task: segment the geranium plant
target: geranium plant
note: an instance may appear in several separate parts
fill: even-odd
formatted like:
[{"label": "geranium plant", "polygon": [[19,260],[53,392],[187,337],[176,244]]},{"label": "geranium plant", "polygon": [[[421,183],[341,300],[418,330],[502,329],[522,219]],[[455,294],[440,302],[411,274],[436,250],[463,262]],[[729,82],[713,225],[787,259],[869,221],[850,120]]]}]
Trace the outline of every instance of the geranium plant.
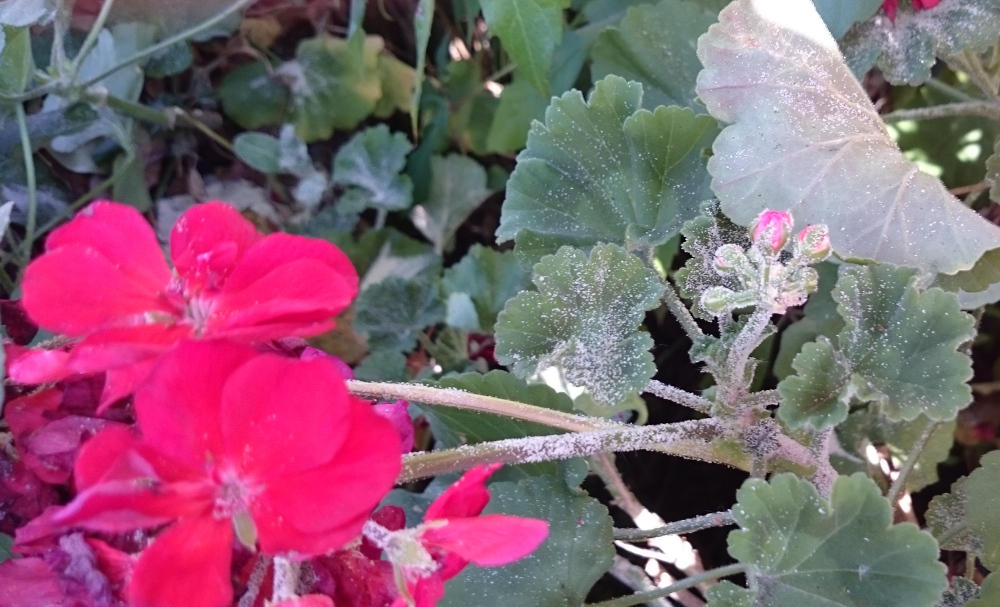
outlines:
[{"label": "geranium plant", "polygon": [[251,1],[207,2],[0,0],[0,195],[0,277],[5,389],[0,429],[0,607],[342,607],[575,606],[982,607],[1000,604],[1000,483],[997,325],[1000,266],[1000,0],[736,0],[392,2]]}]

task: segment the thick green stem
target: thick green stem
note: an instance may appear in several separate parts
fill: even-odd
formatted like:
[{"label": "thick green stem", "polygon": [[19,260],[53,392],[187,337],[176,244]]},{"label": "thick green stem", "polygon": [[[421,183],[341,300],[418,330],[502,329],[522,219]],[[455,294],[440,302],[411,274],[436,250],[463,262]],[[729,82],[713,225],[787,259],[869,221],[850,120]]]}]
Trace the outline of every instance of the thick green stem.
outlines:
[{"label": "thick green stem", "polygon": [[585,607],[630,607],[644,603],[650,600],[669,596],[679,591],[694,587],[705,582],[743,573],[747,570],[747,565],[741,564],[735,564],[710,570],[700,574],[686,578],[674,584],[654,590],[642,592],[619,598],[586,605]]},{"label": "thick green stem", "polygon": [[647,386],[645,391],[664,399],[690,408],[705,414],[710,414],[713,406],[712,402],[700,396],[670,385],[652,379]]},{"label": "thick green stem", "polygon": [[916,464],[922,452],[929,442],[931,437],[938,426],[940,422],[929,421],[921,435],[914,444],[900,470],[898,475],[892,484],[886,497],[894,507],[905,487],[907,478]]},{"label": "thick green stem", "polygon": [[30,262],[35,236],[37,209],[37,188],[35,167],[31,140],[28,132],[26,115],[23,104],[17,103],[15,108],[27,181],[28,205],[25,227],[25,235],[23,243],[24,265]]},{"label": "thick green stem", "polygon": [[704,419],[670,424],[647,426],[620,426],[616,428],[573,433],[512,439],[468,445],[448,450],[411,454],[403,456],[403,470],[397,482],[401,483],[445,473],[465,470],[475,466],[496,463],[518,464],[560,460],[608,452],[632,451],[656,448],[666,453],[704,461],[719,461],[713,452],[710,443],[726,434],[727,426],[718,419]]},{"label": "thick green stem", "polygon": [[1000,104],[987,101],[968,101],[911,109],[898,110],[883,116],[883,120],[888,123],[910,120],[916,121],[959,116],[980,116],[1000,121]]},{"label": "thick green stem", "polygon": [[730,511],[721,511],[670,523],[664,526],[652,529],[621,529],[616,527],[613,531],[615,540],[631,542],[642,541],[669,535],[675,535],[691,533],[705,529],[733,525],[735,522]]}]

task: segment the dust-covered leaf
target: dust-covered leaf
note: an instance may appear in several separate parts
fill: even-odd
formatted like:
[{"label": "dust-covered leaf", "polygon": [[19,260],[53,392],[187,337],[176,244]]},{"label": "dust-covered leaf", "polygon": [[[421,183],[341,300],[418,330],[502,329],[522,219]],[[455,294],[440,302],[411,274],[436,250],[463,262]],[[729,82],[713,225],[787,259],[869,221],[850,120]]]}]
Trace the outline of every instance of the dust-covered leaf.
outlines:
[{"label": "dust-covered leaf", "polygon": [[968,603],[966,607],[993,607],[1000,604],[1000,575],[996,574],[990,574],[985,579],[980,589],[980,593],[979,598]]},{"label": "dust-covered leaf", "polygon": [[780,380],[793,373],[792,362],[795,357],[802,349],[805,344],[816,340],[819,335],[834,339],[843,327],[843,320],[837,312],[837,304],[831,295],[838,278],[838,265],[829,262],[825,262],[814,266],[819,276],[818,288],[809,297],[803,310],[804,316],[786,328],[781,334],[779,350],[772,369],[773,374]]},{"label": "dust-covered leaf", "polygon": [[650,352],[652,338],[637,329],[646,312],[658,305],[663,289],[656,273],[619,246],[608,244],[595,246],[589,255],[569,247],[563,247],[554,255],[545,257],[535,266],[533,280],[539,292],[524,292],[509,301],[499,316],[496,328],[496,360],[511,367],[515,375],[526,377],[557,364],[562,367],[570,383],[588,388],[596,402],[615,406],[629,393],[643,389],[655,370]]},{"label": "dust-covered leaf", "polygon": [[985,565],[992,571],[1000,570],[1000,452],[994,451],[983,456],[980,461],[981,466],[969,475],[965,484],[966,502],[966,514],[969,526],[983,541],[983,547],[979,555]]},{"label": "dust-covered leaf", "polygon": [[731,588],[727,591],[732,597],[709,605],[764,605],[774,607],[932,607],[946,588],[945,567],[938,560],[938,547],[932,537],[910,523],[892,525],[892,509],[874,482],[860,474],[837,478],[829,502],[820,497],[812,483],[789,474],[778,474],[769,481],[750,479],[739,490],[733,515],[740,529],[729,534],[729,554],[750,566],[748,574],[750,593],[739,597]]},{"label": "dust-covered leaf", "polygon": [[548,95],[550,90],[548,75],[556,45],[560,39],[563,25],[562,9],[568,6],[568,0],[480,0],[484,18],[490,31],[498,37],[521,73],[541,94]]},{"label": "dust-covered leaf", "polygon": [[593,59],[592,76],[595,81],[610,74],[641,82],[643,86],[643,107],[652,110],[661,105],[667,106],[674,105],[686,107],[700,113],[704,112],[704,106],[696,102],[695,81],[702,66],[695,52],[697,40],[717,18],[713,12],[693,2],[685,0],[662,0],[655,4],[646,4],[630,7],[618,26],[606,29],[599,36],[591,54]]},{"label": "dust-covered leaf", "polygon": [[720,212],[718,202],[708,201],[702,205],[701,214],[685,223],[680,232],[683,237],[681,246],[691,257],[676,274],[676,281],[681,295],[693,301],[692,311],[695,315],[706,320],[712,320],[715,316],[701,305],[701,294],[710,287],[721,286],[735,291],[741,288],[736,278],[732,276],[722,276],[714,267],[714,257],[717,250],[724,244],[737,244],[745,248],[750,244],[748,232],[745,228],[736,225]]},{"label": "dust-covered leaf", "polygon": [[[249,130],[280,124],[290,107],[290,93],[288,88],[282,84],[280,76],[271,74],[263,62],[254,62],[237,67],[226,73],[219,84],[217,91],[224,113],[240,126]],[[252,98],[254,103],[247,103],[247,98]]]},{"label": "dust-covered leaf", "polygon": [[[952,484],[950,492],[938,495],[931,500],[925,516],[928,529],[941,544],[940,549],[967,552],[977,554],[981,553],[984,545],[984,539],[968,526],[968,521],[966,510],[969,498],[966,489],[968,478],[964,476]],[[945,541],[941,541],[946,535],[950,537]]]},{"label": "dust-covered leaf", "polygon": [[332,183],[347,188],[338,203],[341,211],[349,213],[359,212],[372,207],[384,212],[406,210],[412,203],[412,183],[408,175],[402,174],[411,145],[407,137],[401,133],[392,134],[387,125],[381,124],[358,133],[338,150],[333,162],[332,173]]},{"label": "dust-covered leaf", "polygon": [[697,214],[698,203],[709,197],[704,170],[706,159],[703,154],[718,131],[713,119],[679,107],[659,107],[653,112],[641,109],[642,86],[610,75],[598,82],[586,103],[581,93],[573,90],[554,100],[546,112],[545,121],[533,123],[526,146],[510,179],[497,234],[498,243],[515,239],[520,259],[532,262],[564,245],[586,248],[599,242],[614,243],[629,247],[655,247],[677,234],[683,222]]},{"label": "dust-covered leaf", "polygon": [[930,272],[950,274],[971,268],[986,251],[1000,247],[1000,230],[951,196],[940,181],[924,173],[902,155],[864,91],[845,64],[836,45],[809,0],[737,0],[720,13],[720,22],[699,40],[699,56],[706,67],[699,76],[697,92],[713,116],[729,124],[716,140],[708,168],[713,177],[712,187],[722,204],[722,210],[737,223],[748,226],[764,208],[793,211],[798,227],[821,223],[829,226],[833,250],[841,257],[866,259],[915,267]]},{"label": "dust-covered leaf", "polygon": [[362,291],[355,302],[357,313],[354,322],[355,330],[368,336],[368,345],[371,350],[392,349],[403,352],[412,351],[417,339],[417,333],[443,320],[445,312],[439,285],[425,273],[410,279],[405,279],[398,276],[390,276]]},{"label": "dust-covered leaf", "polygon": [[487,176],[485,169],[477,162],[469,157],[453,154],[445,157],[437,156],[431,158],[431,183],[427,201],[415,207],[411,213],[411,219],[419,231],[431,242],[438,253],[443,252],[460,226],[468,217],[486,198],[490,193],[486,186]]},{"label": "dust-covered leaf", "polygon": [[996,0],[942,0],[937,6],[923,10],[911,9],[905,2],[901,2],[894,22],[881,12],[865,22],[855,25],[844,37],[841,44],[847,63],[858,77],[875,65],[890,83],[917,85],[931,78],[931,69],[939,56],[944,57],[961,54],[965,50],[980,52],[995,43],[1000,26],[1000,2]]},{"label": "dust-covered leaf", "polygon": [[949,589],[944,592],[936,607],[963,607],[969,604],[969,602],[980,597],[980,588],[973,581],[960,577],[956,576],[951,579],[951,585]]},{"label": "dust-covered leaf", "polygon": [[517,261],[512,252],[500,252],[475,243],[461,261],[447,269],[444,274],[443,285],[450,302],[452,296],[465,295],[473,307],[474,322],[463,326],[453,324],[456,328],[481,332],[491,332],[496,321],[497,316],[508,300],[530,285],[530,275]]}]

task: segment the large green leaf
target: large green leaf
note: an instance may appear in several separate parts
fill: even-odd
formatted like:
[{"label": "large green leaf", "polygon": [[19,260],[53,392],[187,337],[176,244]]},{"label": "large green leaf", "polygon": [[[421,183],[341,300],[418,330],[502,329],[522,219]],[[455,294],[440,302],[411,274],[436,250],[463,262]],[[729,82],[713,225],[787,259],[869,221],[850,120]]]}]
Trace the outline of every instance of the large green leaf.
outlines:
[{"label": "large green leaf", "polygon": [[823,20],[833,37],[839,40],[854,24],[871,18],[882,5],[882,0],[813,0],[817,11]]},{"label": "large green leaf", "polygon": [[453,154],[445,157],[437,156],[431,157],[431,183],[427,201],[415,207],[411,213],[411,219],[419,231],[434,245],[435,251],[442,253],[447,247],[456,231],[475,209],[491,194],[486,185],[487,177],[485,169],[477,162],[469,157]]},{"label": "large green leaf", "polygon": [[[966,488],[969,479],[964,476],[951,485],[951,492],[935,496],[931,501],[926,512],[926,521],[928,529],[939,540],[941,549],[966,552],[970,552],[978,555],[983,551],[984,540],[976,531],[969,527],[966,511],[969,498]],[[945,541],[940,541],[947,536],[951,536]]]},{"label": "large green leaf", "polygon": [[493,152],[516,152],[525,146],[532,121],[543,118],[548,102],[526,79],[516,79],[510,84],[506,85],[501,93],[497,107],[487,135],[486,144],[487,150]]},{"label": "large green leaf", "polygon": [[810,425],[818,429],[838,424],[846,418],[851,399],[878,403],[883,414],[893,421],[912,420],[922,414],[934,420],[950,420],[971,401],[971,390],[966,382],[972,377],[971,358],[957,349],[975,335],[973,318],[960,310],[956,295],[934,288],[921,292],[917,289],[918,273],[915,269],[877,265],[845,268],[832,294],[845,325],[835,344],[824,336],[806,345],[792,363],[798,375],[787,377],[777,386],[783,401],[778,411],[782,419],[793,426]]},{"label": "large green leaf", "polygon": [[983,549],[979,555],[985,565],[993,571],[1000,569],[1000,452],[994,451],[983,456],[980,461],[981,466],[969,475],[964,488],[968,499],[965,505],[966,515],[970,529],[983,540]]},{"label": "large green leaf", "polygon": [[550,90],[548,75],[556,45],[560,39],[563,25],[562,9],[568,6],[568,0],[480,0],[484,18],[490,31],[500,39],[520,73],[532,83],[541,94],[548,95]]},{"label": "large green leaf", "polygon": [[462,260],[445,271],[443,285],[449,300],[449,310],[454,306],[467,301],[475,315],[475,322],[461,326],[450,321],[451,326],[461,329],[483,332],[492,332],[497,316],[508,300],[529,286],[530,274],[519,265],[512,252],[500,252],[475,243]]},{"label": "large green leaf", "polygon": [[370,350],[392,349],[406,353],[415,346],[418,332],[444,319],[445,310],[438,286],[426,272],[408,280],[397,276],[390,276],[362,291],[355,302],[357,313],[354,320],[354,329],[367,336]]},{"label": "large green leaf", "polygon": [[591,54],[593,59],[592,77],[596,80],[610,74],[641,82],[644,90],[643,107],[652,110],[661,105],[675,105],[687,107],[699,113],[704,112],[704,106],[696,102],[695,81],[702,67],[695,50],[697,39],[717,18],[713,12],[695,3],[684,0],[663,0],[657,4],[632,6],[616,28],[609,28],[600,34]]},{"label": "large green leaf", "polygon": [[697,214],[698,204],[707,197],[704,153],[717,133],[716,121],[687,109],[660,107],[653,112],[641,110],[642,86],[611,75],[598,82],[586,103],[577,90],[554,99],[546,112],[545,123],[533,123],[526,146],[510,179],[497,234],[498,243],[515,238],[519,257],[532,262],[564,245],[589,247],[599,242],[610,242],[629,247],[655,247],[677,234],[683,222]]},{"label": "large green leaf", "polygon": [[484,568],[470,566],[446,584],[441,607],[577,607],[583,603],[591,587],[610,567],[614,554],[612,539],[612,522],[606,507],[580,490],[567,487],[565,482],[546,475],[523,480],[518,483],[502,482],[490,484],[491,499],[483,514],[499,513],[545,520],[549,522],[549,535],[545,542],[529,556],[504,567]]},{"label": "large green leaf", "polygon": [[836,45],[809,0],[736,0],[720,14],[720,22],[700,39],[698,53],[705,66],[696,89],[712,115],[730,125],[717,137],[708,167],[724,212],[739,224],[749,225],[764,208],[793,211],[798,226],[819,223],[828,224],[834,251],[842,257],[870,259],[948,274],[971,268],[986,251],[1000,247],[1000,230],[952,197],[938,180],[920,171],[901,154],[867,96],[842,59]]},{"label": "large green leaf", "polygon": [[751,567],[747,574],[749,589],[741,592],[728,582],[710,592],[710,606],[734,605],[786,607],[933,607],[946,587],[945,568],[938,560],[938,548],[934,539],[910,523],[892,525],[892,510],[874,482],[860,474],[836,479],[829,502],[821,498],[812,484],[789,474],[778,474],[768,482],[758,479],[747,480],[737,494],[737,503],[731,512],[741,528],[729,534],[729,554]]},{"label": "large green leaf", "polygon": [[496,356],[501,363],[511,366],[516,376],[526,377],[557,364],[563,368],[570,383],[588,388],[596,402],[615,406],[631,392],[642,390],[655,371],[651,354],[652,338],[637,329],[647,311],[658,305],[663,287],[656,273],[619,246],[608,244],[595,246],[589,256],[578,250],[563,246],[555,255],[544,257],[534,268],[533,280],[539,292],[524,292],[509,301],[499,316],[496,327]]},{"label": "large green leaf", "polygon": [[996,574],[990,574],[984,581],[980,589],[980,598],[967,603],[967,607],[993,607],[1000,604],[1000,575]]},{"label": "large green leaf", "polygon": [[917,11],[901,1],[894,23],[883,13],[853,27],[843,39],[841,44],[848,64],[859,77],[876,64],[886,79],[893,84],[919,84],[931,78],[931,70],[938,56],[944,57],[959,54],[964,50],[981,51],[995,43],[1000,26],[1000,2],[996,0],[942,0],[935,8]]},{"label": "large green leaf", "polygon": [[357,134],[338,150],[333,162],[332,183],[347,188],[338,202],[341,211],[351,213],[373,208],[383,212],[406,210],[412,203],[412,183],[409,177],[402,174],[411,145],[407,137],[400,133],[392,134],[386,124],[380,124]]}]

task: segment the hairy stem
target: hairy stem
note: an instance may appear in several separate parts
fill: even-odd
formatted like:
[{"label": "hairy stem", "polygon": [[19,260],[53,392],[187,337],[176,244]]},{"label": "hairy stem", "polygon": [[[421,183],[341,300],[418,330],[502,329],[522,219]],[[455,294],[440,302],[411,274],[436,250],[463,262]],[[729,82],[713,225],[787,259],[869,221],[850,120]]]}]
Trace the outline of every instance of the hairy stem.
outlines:
[{"label": "hairy stem", "polygon": [[17,121],[21,143],[23,161],[25,165],[28,199],[28,205],[23,244],[24,260],[24,267],[30,262],[35,236],[37,209],[37,188],[35,167],[31,140],[28,132],[26,114],[22,103],[17,103],[15,107]]},{"label": "hairy stem", "polygon": [[761,336],[769,324],[772,313],[768,308],[761,306],[755,309],[733,342],[725,366],[725,381],[719,384],[720,400],[728,405],[733,406],[745,397],[749,382],[746,376],[747,365],[752,353],[761,342]]},{"label": "hairy stem", "polygon": [[641,529],[628,529],[614,528],[614,539],[628,542],[641,541],[668,535],[676,535],[690,533],[709,528],[733,525],[735,522],[730,511],[721,511],[674,522],[658,528],[645,530]]},{"label": "hairy stem", "polygon": [[348,380],[347,386],[350,393],[364,398],[413,401],[431,405],[439,405],[492,414],[530,421],[569,431],[586,431],[598,429],[619,429],[628,427],[601,419],[575,415],[504,399],[472,393],[452,388],[440,388],[416,384],[377,382],[366,382],[355,380]]},{"label": "hairy stem", "polygon": [[626,485],[615,464],[613,454],[603,453],[591,457],[592,470],[601,478],[612,497],[612,503],[620,508],[635,521],[646,509]]},{"label": "hairy stem", "polygon": [[1000,104],[987,101],[966,101],[921,108],[897,110],[883,116],[883,120],[888,123],[910,120],[916,121],[961,116],[980,116],[1000,121]]},{"label": "hairy stem", "polygon": [[747,570],[747,565],[741,564],[735,564],[710,570],[698,575],[689,577],[669,586],[597,603],[589,604],[585,607],[630,607],[644,603],[650,600],[665,597],[682,590],[696,586],[704,582],[743,573]]},{"label": "hairy stem", "polygon": [[756,392],[749,395],[742,401],[741,405],[752,407],[763,407],[780,404],[781,400],[780,396],[777,390],[773,389]]},{"label": "hairy stem", "polygon": [[700,396],[670,385],[652,379],[647,386],[645,391],[664,399],[687,407],[699,412],[706,414],[710,414],[713,406],[712,402]]},{"label": "hairy stem", "polygon": [[690,311],[680,298],[675,288],[668,280],[663,280],[664,290],[663,299],[666,304],[668,309],[677,320],[689,338],[694,341],[703,336],[703,332],[691,314]]},{"label": "hairy stem", "polygon": [[907,478],[915,466],[922,452],[927,445],[931,437],[938,426],[940,422],[929,421],[920,436],[914,444],[907,456],[907,458],[900,469],[897,477],[893,482],[886,496],[889,501],[894,507],[905,487]]},{"label": "hairy stem", "polygon": [[287,558],[275,556],[273,562],[274,573],[273,580],[273,589],[271,602],[276,603],[295,598],[301,569],[301,563],[293,561]]},{"label": "hairy stem", "polygon": [[718,419],[704,419],[670,424],[646,426],[620,426],[615,428],[559,435],[540,436],[481,443],[441,451],[410,454],[403,457],[403,469],[396,482],[401,483],[445,473],[465,470],[475,466],[496,463],[518,464],[560,460],[591,455],[598,453],[657,449],[670,454],[711,462],[720,462],[709,445],[711,441],[726,434],[727,426]]}]

